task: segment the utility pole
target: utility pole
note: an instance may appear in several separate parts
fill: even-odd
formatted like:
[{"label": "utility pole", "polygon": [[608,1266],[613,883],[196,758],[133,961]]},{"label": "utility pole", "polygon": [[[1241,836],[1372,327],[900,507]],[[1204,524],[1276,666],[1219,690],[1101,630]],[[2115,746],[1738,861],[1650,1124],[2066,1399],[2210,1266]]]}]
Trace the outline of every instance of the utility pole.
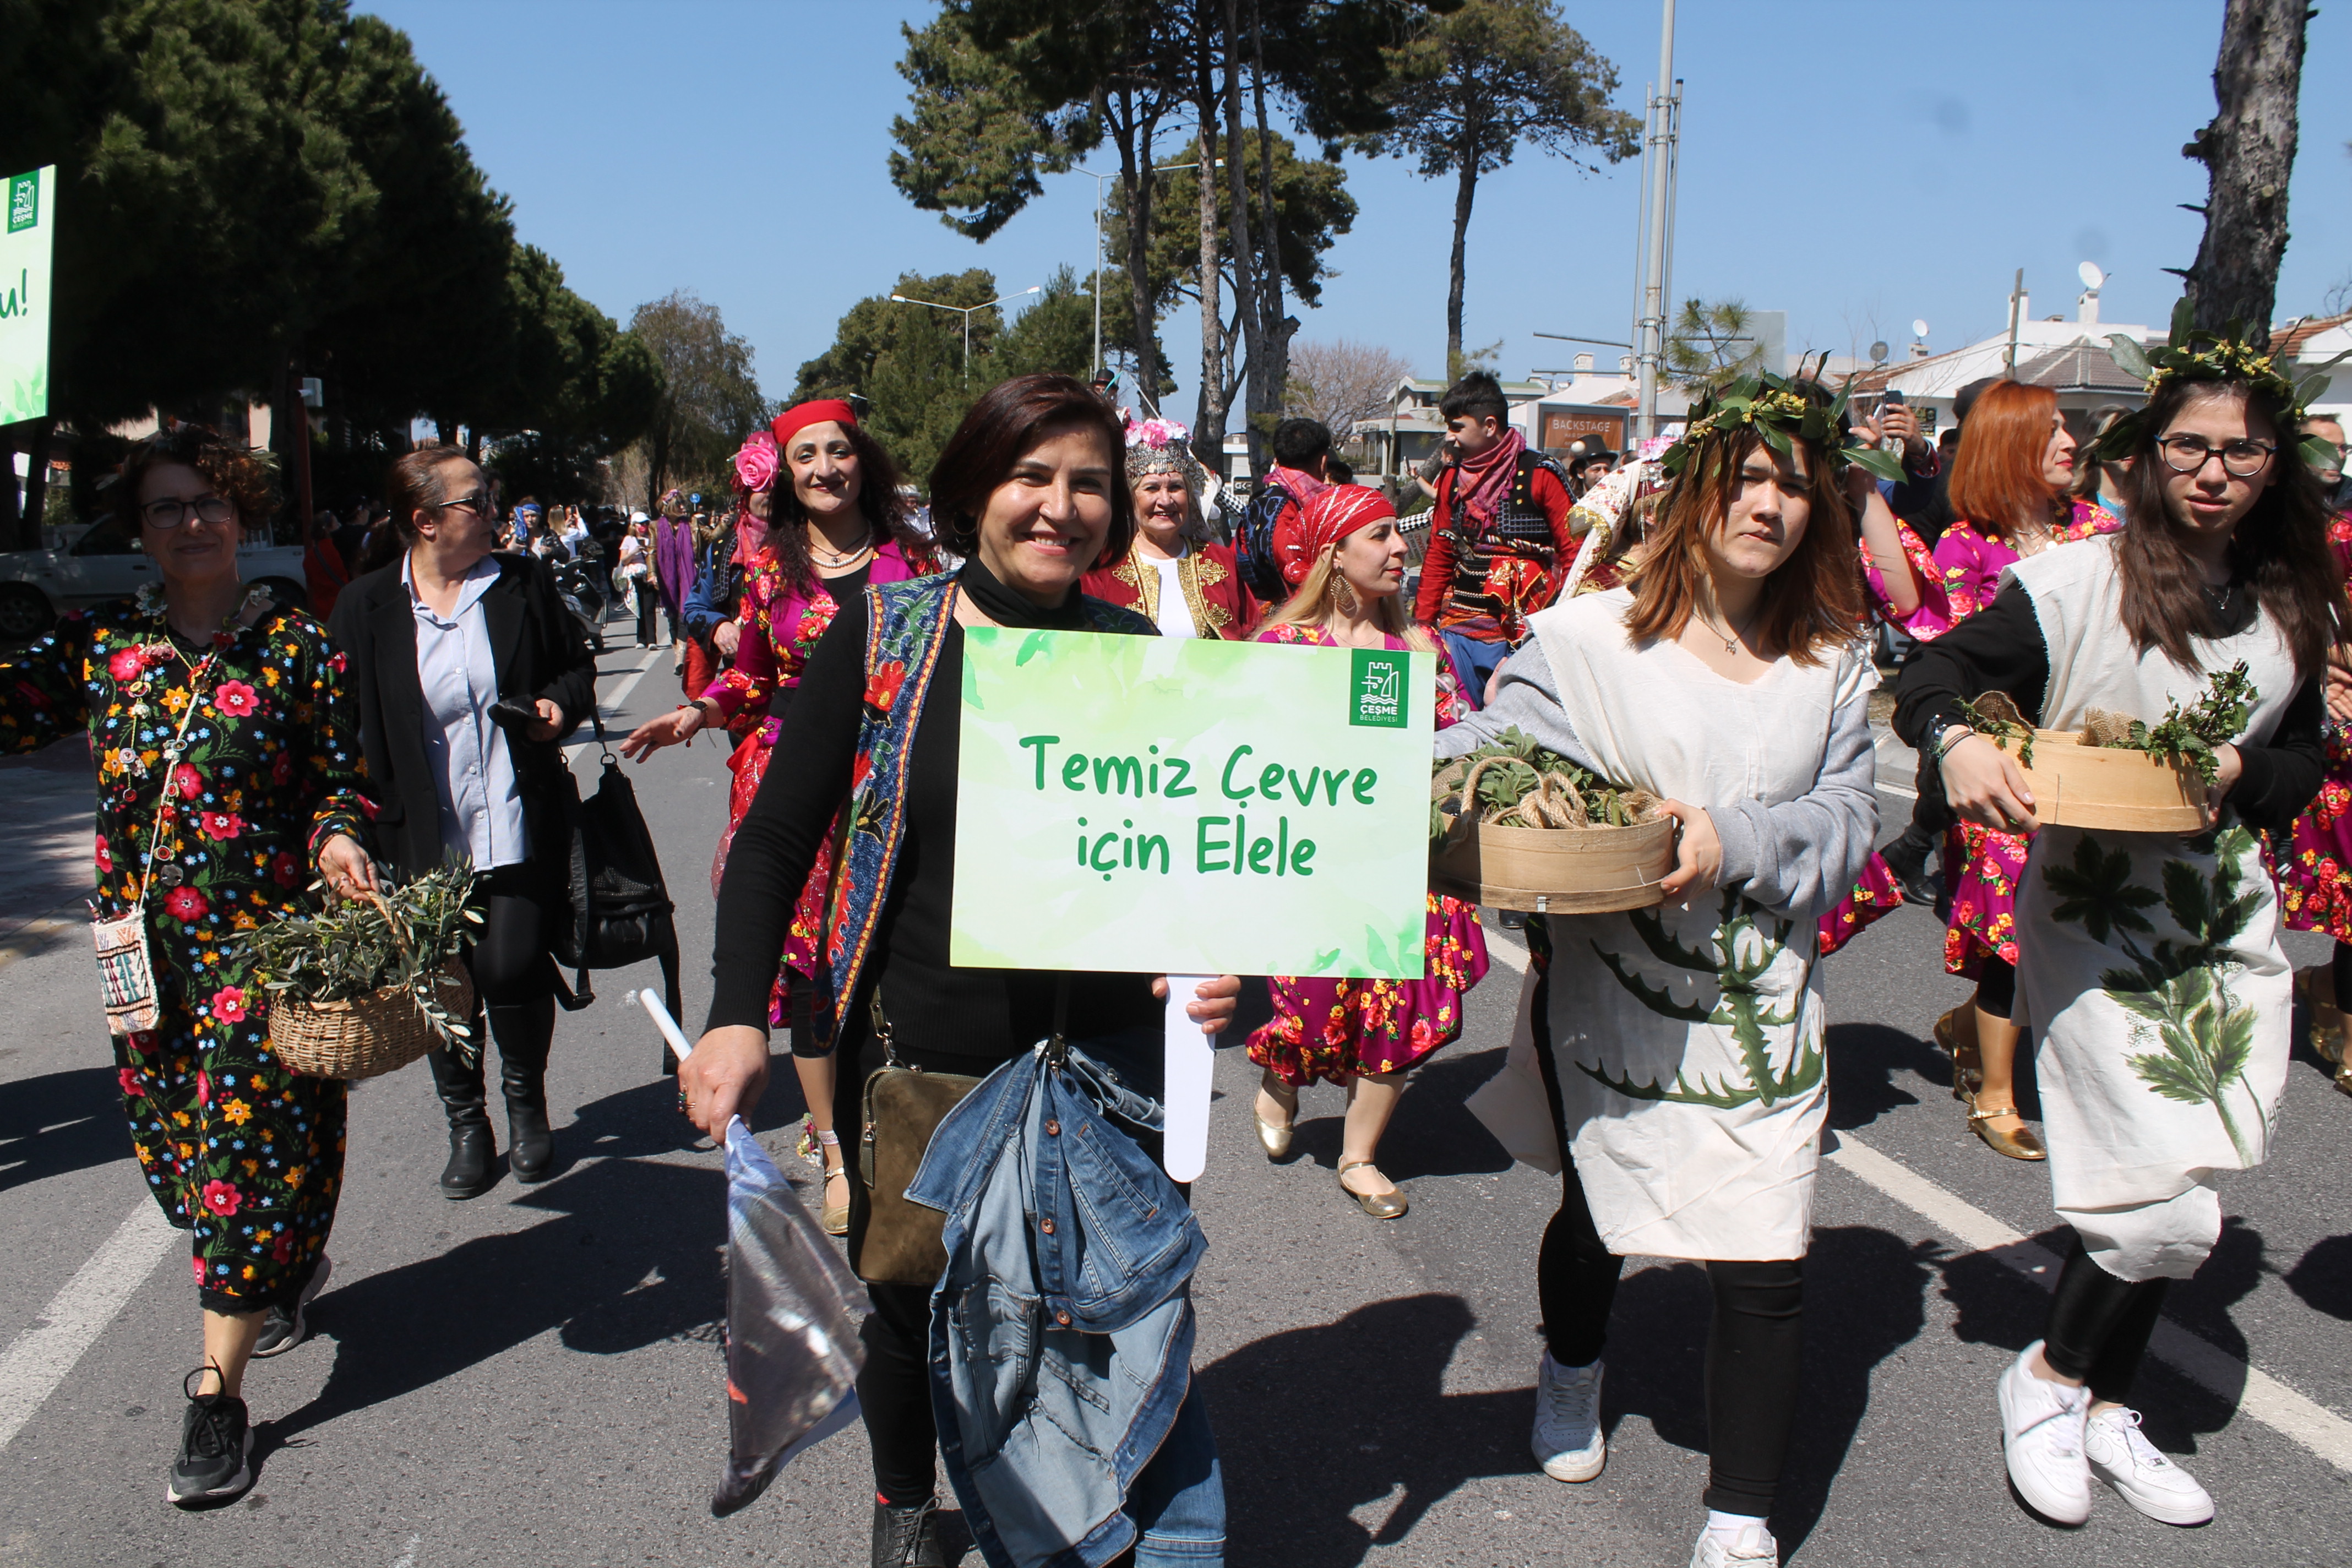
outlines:
[{"label": "utility pole", "polygon": [[2004,357],[2004,379],[2014,381],[2016,377],[2016,363],[2021,320],[2025,300],[2022,268],[2019,268],[2016,272],[2012,291],[2009,299],[2009,334]]},{"label": "utility pole", "polygon": [[1648,184],[1644,200],[1645,248],[1640,275],[1636,344],[1640,436],[1644,439],[1657,434],[1657,384],[1663,359],[1674,192],[1674,166],[1678,141],[1679,85],[1673,76],[1675,0],[1663,0],[1660,69],[1650,104],[1645,161]]},{"label": "utility pole", "polygon": [[[1096,266],[1094,271],[1094,325],[1093,372],[1098,374],[1104,367],[1102,342],[1102,283],[1105,262],[1103,245],[1103,181],[1118,176],[1118,172],[1097,173],[1081,167],[1070,171],[1094,179],[1097,183],[1097,199],[1095,206]],[[1151,172],[1157,174],[1199,168],[1197,161],[1154,167]],[[1217,167],[1224,167],[1224,160],[1218,159]]]}]

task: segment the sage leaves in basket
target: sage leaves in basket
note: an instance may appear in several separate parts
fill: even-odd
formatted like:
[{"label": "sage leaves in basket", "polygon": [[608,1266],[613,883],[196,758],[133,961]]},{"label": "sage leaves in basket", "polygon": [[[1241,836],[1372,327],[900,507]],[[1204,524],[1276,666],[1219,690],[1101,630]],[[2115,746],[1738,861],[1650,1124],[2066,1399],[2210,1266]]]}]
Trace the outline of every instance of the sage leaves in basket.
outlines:
[{"label": "sage leaves in basket", "polygon": [[332,902],[321,912],[286,916],[258,927],[246,941],[265,988],[281,997],[312,1004],[357,1000],[394,986],[409,990],[436,1034],[459,1047],[472,1037],[469,1022],[449,1015],[435,984],[436,976],[475,940],[481,916],[467,905],[476,875],[469,862],[456,861],[434,872],[382,890],[382,905],[366,898]]}]

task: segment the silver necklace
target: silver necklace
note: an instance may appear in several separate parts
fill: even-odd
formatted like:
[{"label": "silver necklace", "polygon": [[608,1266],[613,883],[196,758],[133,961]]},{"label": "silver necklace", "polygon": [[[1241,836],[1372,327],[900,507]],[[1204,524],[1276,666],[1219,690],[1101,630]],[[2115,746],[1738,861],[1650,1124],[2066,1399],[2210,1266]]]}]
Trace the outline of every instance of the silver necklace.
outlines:
[{"label": "silver necklace", "polygon": [[[1747,626],[1730,630],[1717,626],[1713,615],[1702,616],[1702,623],[1711,634],[1723,639],[1725,653],[1728,656],[1737,654],[1748,633],[1752,631],[1756,621],[1760,617],[1762,605],[1751,614]],[[1726,626],[1729,624],[1726,616]]]},{"label": "silver necklace", "polygon": [[854,548],[845,552],[835,552],[828,544],[817,542],[822,537],[813,527],[810,552],[813,560],[821,567],[835,568],[846,565],[865,556],[874,547],[870,522],[861,542]]}]

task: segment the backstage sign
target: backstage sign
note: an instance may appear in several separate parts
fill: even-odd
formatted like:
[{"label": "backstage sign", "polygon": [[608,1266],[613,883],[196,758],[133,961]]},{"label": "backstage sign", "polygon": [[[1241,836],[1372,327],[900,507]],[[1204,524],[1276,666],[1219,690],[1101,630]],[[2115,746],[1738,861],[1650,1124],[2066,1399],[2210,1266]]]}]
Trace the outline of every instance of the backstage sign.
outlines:
[{"label": "backstage sign", "polygon": [[950,958],[958,966],[1418,978],[1423,974],[1434,656],[1419,653],[995,628],[966,629]]}]

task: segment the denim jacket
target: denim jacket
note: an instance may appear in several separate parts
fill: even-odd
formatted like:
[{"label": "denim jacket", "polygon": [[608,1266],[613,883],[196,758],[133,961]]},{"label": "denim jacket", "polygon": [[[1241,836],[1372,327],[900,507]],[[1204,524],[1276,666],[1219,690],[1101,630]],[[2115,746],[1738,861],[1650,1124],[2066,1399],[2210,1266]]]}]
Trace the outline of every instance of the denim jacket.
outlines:
[{"label": "denim jacket", "polygon": [[[1127,1057],[1125,1039],[1099,1043],[1100,1055],[1049,1041],[995,1070],[941,1121],[907,1196],[944,1212],[948,1268],[932,1296],[929,1356],[933,1404],[942,1458],[973,1537],[992,1568],[1098,1568],[1136,1542],[1136,1524],[1122,1510],[1130,1487],[1167,1437],[1188,1390],[1194,1323],[1187,1286],[1207,1241],[1185,1200],[1129,1130],[1157,1131],[1162,1115],[1159,1100],[1132,1088],[1104,1058]],[[1156,1053],[1157,1031],[1132,1048]]]}]

